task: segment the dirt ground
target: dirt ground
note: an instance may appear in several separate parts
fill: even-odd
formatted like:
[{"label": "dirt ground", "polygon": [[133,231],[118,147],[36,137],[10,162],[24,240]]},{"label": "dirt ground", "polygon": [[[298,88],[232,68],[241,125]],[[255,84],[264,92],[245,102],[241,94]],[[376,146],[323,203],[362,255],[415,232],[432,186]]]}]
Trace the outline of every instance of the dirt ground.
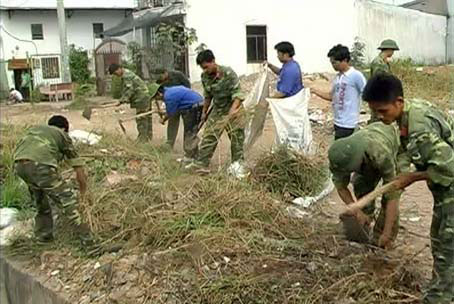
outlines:
[{"label": "dirt ground", "polygon": [[[432,259],[429,244],[429,234],[433,201],[432,197],[425,183],[420,182],[415,184],[405,191],[401,201],[401,227],[398,239],[393,250],[388,255],[396,257],[411,257],[411,263],[418,265],[425,270],[426,279],[430,278]],[[2,124],[10,124],[30,125],[44,122],[53,114],[64,114],[70,121],[72,129],[80,129],[97,133],[108,132],[121,132],[117,119],[131,117],[135,113],[127,106],[123,106],[114,110],[110,109],[96,109],[90,122],[81,116],[81,111],[69,110],[63,108],[69,103],[65,102],[54,103],[45,102],[34,105],[24,104],[6,106],[3,103],[0,107],[0,117]],[[336,193],[332,193],[329,197],[315,207],[320,210],[327,220],[337,222],[338,216],[343,210],[343,204]],[[274,140],[274,130],[271,117],[268,117],[264,132],[252,151],[247,154],[247,161],[252,160],[263,151],[269,149]],[[321,153],[325,153],[327,147],[332,140],[332,123],[328,121],[322,124],[312,123],[314,136]],[[229,163],[229,139],[224,135],[213,159],[212,168],[215,169],[224,166]],[[330,104],[314,96],[310,102],[309,112],[320,111],[329,117],[331,111]],[[166,136],[166,127],[161,125],[157,117],[153,123],[154,138],[153,143],[157,145],[164,143]],[[182,156],[182,125],[180,130],[173,154],[176,158]],[[135,138],[137,134],[134,121],[125,123],[127,130],[126,136]],[[328,82],[320,79],[315,81],[306,81],[312,86],[323,88],[328,88]],[[112,101],[107,97],[95,97],[92,102],[103,103]]]}]

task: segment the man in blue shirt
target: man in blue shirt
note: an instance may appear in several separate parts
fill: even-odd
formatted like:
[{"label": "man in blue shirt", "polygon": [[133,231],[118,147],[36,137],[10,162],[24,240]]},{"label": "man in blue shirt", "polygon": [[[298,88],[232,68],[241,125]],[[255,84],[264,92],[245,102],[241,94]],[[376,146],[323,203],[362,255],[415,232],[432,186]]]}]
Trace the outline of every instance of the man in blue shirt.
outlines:
[{"label": "man in blue shirt", "polygon": [[276,98],[282,98],[289,97],[295,95],[299,92],[304,88],[302,81],[302,75],[299,63],[292,59],[295,54],[293,45],[289,42],[284,41],[277,44],[275,47],[279,61],[284,64],[281,69],[269,63],[266,65],[277,75],[279,75],[279,80],[277,84],[277,93],[271,97]]},{"label": "man in blue shirt", "polygon": [[[184,73],[174,70],[168,70],[164,68],[160,69],[156,69],[152,72],[158,74],[156,82],[164,87],[170,87],[182,85],[190,89],[191,85],[189,80]],[[167,144],[173,149],[178,133],[180,122],[180,116],[178,112],[176,115],[170,116],[168,120],[167,131]]]},{"label": "man in blue shirt", "polygon": [[154,99],[163,101],[166,107],[166,112],[162,114],[161,123],[163,124],[171,117],[177,114],[181,115],[183,119],[184,129],[184,147],[185,156],[183,160],[185,162],[190,162],[197,158],[199,138],[197,137],[203,106],[204,98],[199,93],[184,86],[163,87],[158,84],[150,84],[149,89],[150,95],[154,97]]}]

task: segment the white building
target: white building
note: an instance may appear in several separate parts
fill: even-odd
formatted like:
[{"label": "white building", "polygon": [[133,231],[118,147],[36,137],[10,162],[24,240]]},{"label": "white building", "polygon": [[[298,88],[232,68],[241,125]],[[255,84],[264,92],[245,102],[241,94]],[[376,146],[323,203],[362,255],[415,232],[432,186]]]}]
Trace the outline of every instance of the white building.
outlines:
[{"label": "white building", "polygon": [[[56,5],[56,0],[1,0],[0,5],[0,70],[1,90],[7,90],[12,87],[17,86],[22,70],[27,68],[27,55],[34,60],[28,60],[33,63],[34,68],[33,73],[35,84],[45,84],[61,82],[60,58],[60,45]],[[68,44],[73,44],[86,50],[91,54],[102,42],[97,33],[102,32],[106,29],[114,26],[131,14],[133,9],[136,5],[134,0],[65,0],[65,6]],[[132,33],[119,38],[126,42],[132,40]]]},{"label": "white building", "polygon": [[[258,66],[255,62],[267,59],[274,64],[279,64],[274,46],[278,42],[287,40],[294,44],[296,52],[295,58],[301,65],[304,72],[317,72],[332,71],[327,55],[330,48],[339,43],[351,47],[356,36],[366,44],[366,59],[370,60],[378,54],[377,47],[382,39],[396,39],[402,51],[396,53],[396,57],[410,57],[414,60],[422,63],[435,64],[445,63],[447,56],[447,16],[435,15],[393,5],[392,3],[399,5],[406,1],[400,0],[380,0],[391,4],[375,2],[367,0],[306,0],[302,1],[288,0],[216,0],[212,6],[203,0],[187,0],[186,17],[186,26],[197,29],[198,43],[205,43],[208,48],[212,49],[219,63],[230,66],[239,74],[247,74],[257,70]],[[200,79],[200,71],[195,62],[196,53],[193,48],[189,55],[189,64],[190,76],[193,81]]]}]

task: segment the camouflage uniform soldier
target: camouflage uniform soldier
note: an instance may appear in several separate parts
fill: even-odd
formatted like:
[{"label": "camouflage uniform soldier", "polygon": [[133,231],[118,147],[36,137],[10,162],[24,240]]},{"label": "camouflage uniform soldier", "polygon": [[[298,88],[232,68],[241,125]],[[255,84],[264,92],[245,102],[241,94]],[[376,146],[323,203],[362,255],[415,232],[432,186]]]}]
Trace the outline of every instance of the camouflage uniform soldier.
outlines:
[{"label": "camouflage uniform soldier", "polygon": [[[353,187],[356,198],[360,198],[375,189],[381,179],[385,183],[392,181],[396,177],[397,165],[397,155],[400,143],[397,128],[378,122],[369,125],[348,137],[335,141],[329,149],[329,154],[330,168],[333,174],[333,181],[338,191],[339,195],[346,204],[352,204],[354,200],[348,187],[350,180],[351,173],[354,173],[353,182]],[[374,231],[373,242],[382,247],[389,247],[395,239],[397,235],[399,226],[398,219],[398,206],[400,194],[398,190],[391,193],[383,195],[381,202],[382,207],[374,227]],[[375,209],[375,204],[371,204],[362,210],[367,215],[372,217]]]},{"label": "camouflage uniform soldier", "polygon": [[35,203],[37,208],[37,214],[35,218],[35,235],[41,241],[51,241],[53,238],[53,223],[52,212],[49,200],[52,200],[59,208],[67,218],[72,225],[79,229],[82,237],[89,237],[88,229],[85,225],[81,225],[81,219],[77,208],[78,206],[77,198],[75,193],[68,183],[64,181],[58,171],[58,163],[65,158],[69,159],[76,173],[80,189],[82,196],[86,191],[86,180],[83,168],[83,162],[78,157],[71,140],[67,133],[69,126],[68,121],[62,116],[54,116],[48,121],[48,126],[43,125],[30,128],[17,145],[14,156],[16,172],[28,185],[31,196]]},{"label": "camouflage uniform soldier", "polygon": [[[383,40],[378,48],[381,52],[378,56],[374,58],[370,65],[370,75],[371,77],[379,73],[391,73],[391,66],[389,62],[395,51],[400,50],[397,44],[394,40],[390,39],[385,39],[387,40]],[[370,123],[379,121],[375,114],[372,110],[371,114],[371,118],[369,122]]]},{"label": "camouflage uniform soldier", "polygon": [[432,251],[434,262],[433,278],[429,288],[424,296],[423,303],[449,304],[454,298],[454,119],[445,112],[427,102],[418,100],[404,101],[402,84],[396,77],[388,74],[378,74],[369,81],[364,91],[363,98],[376,113],[381,120],[388,125],[396,120],[400,128],[401,144],[408,161],[415,165],[417,172],[407,173],[398,177],[398,186],[402,189],[419,180],[426,180],[434,198],[434,205],[431,229]]},{"label": "camouflage uniform soldier", "polygon": [[[130,107],[136,109],[136,114],[139,114],[151,111],[151,103],[146,84],[140,77],[129,70],[121,67],[116,64],[109,65],[109,73],[114,74],[122,78],[123,88],[122,96],[120,99],[120,104],[126,103],[130,103]],[[152,139],[152,115],[147,115],[147,116],[136,119],[138,134],[138,141],[147,141]]]},{"label": "camouflage uniform soldier", "polygon": [[400,50],[397,44],[394,40],[389,39],[382,41],[378,49],[382,52],[371,62],[370,69],[370,73],[372,77],[378,73],[386,72],[387,73],[391,73],[391,69],[389,61],[392,56],[393,56],[394,52]]},{"label": "camouflage uniform soldier", "polygon": [[[196,167],[208,167],[222,133],[225,129],[231,141],[231,163],[242,162],[244,158],[243,150],[244,136],[244,130],[242,125],[238,116],[243,98],[240,88],[239,80],[235,72],[229,67],[221,66],[216,64],[214,54],[209,50],[205,50],[198,54],[197,61],[204,71],[202,74],[202,81],[205,98],[202,117],[202,121],[207,121],[200,148],[199,154],[197,161],[187,166],[187,168]],[[207,118],[208,110],[211,103],[213,103],[211,112]]]}]

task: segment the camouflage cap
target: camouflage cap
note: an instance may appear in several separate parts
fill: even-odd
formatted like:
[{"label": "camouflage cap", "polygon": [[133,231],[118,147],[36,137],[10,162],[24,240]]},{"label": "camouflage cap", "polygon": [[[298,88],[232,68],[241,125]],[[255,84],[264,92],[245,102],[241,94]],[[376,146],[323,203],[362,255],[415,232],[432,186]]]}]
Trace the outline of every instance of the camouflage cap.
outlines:
[{"label": "camouflage cap", "polygon": [[158,91],[158,90],[160,87],[160,85],[154,82],[149,84],[148,85],[148,92],[150,97],[154,97]]},{"label": "camouflage cap", "polygon": [[399,50],[399,48],[396,42],[397,41],[395,41],[391,39],[385,39],[387,40],[383,40],[378,48],[380,50],[386,49]]},{"label": "camouflage cap", "polygon": [[328,156],[330,164],[330,168],[332,172],[343,173],[349,173],[357,171],[360,169],[367,146],[367,141],[363,137],[361,133],[354,133],[354,134],[346,138],[339,139],[334,142],[329,149]]}]

